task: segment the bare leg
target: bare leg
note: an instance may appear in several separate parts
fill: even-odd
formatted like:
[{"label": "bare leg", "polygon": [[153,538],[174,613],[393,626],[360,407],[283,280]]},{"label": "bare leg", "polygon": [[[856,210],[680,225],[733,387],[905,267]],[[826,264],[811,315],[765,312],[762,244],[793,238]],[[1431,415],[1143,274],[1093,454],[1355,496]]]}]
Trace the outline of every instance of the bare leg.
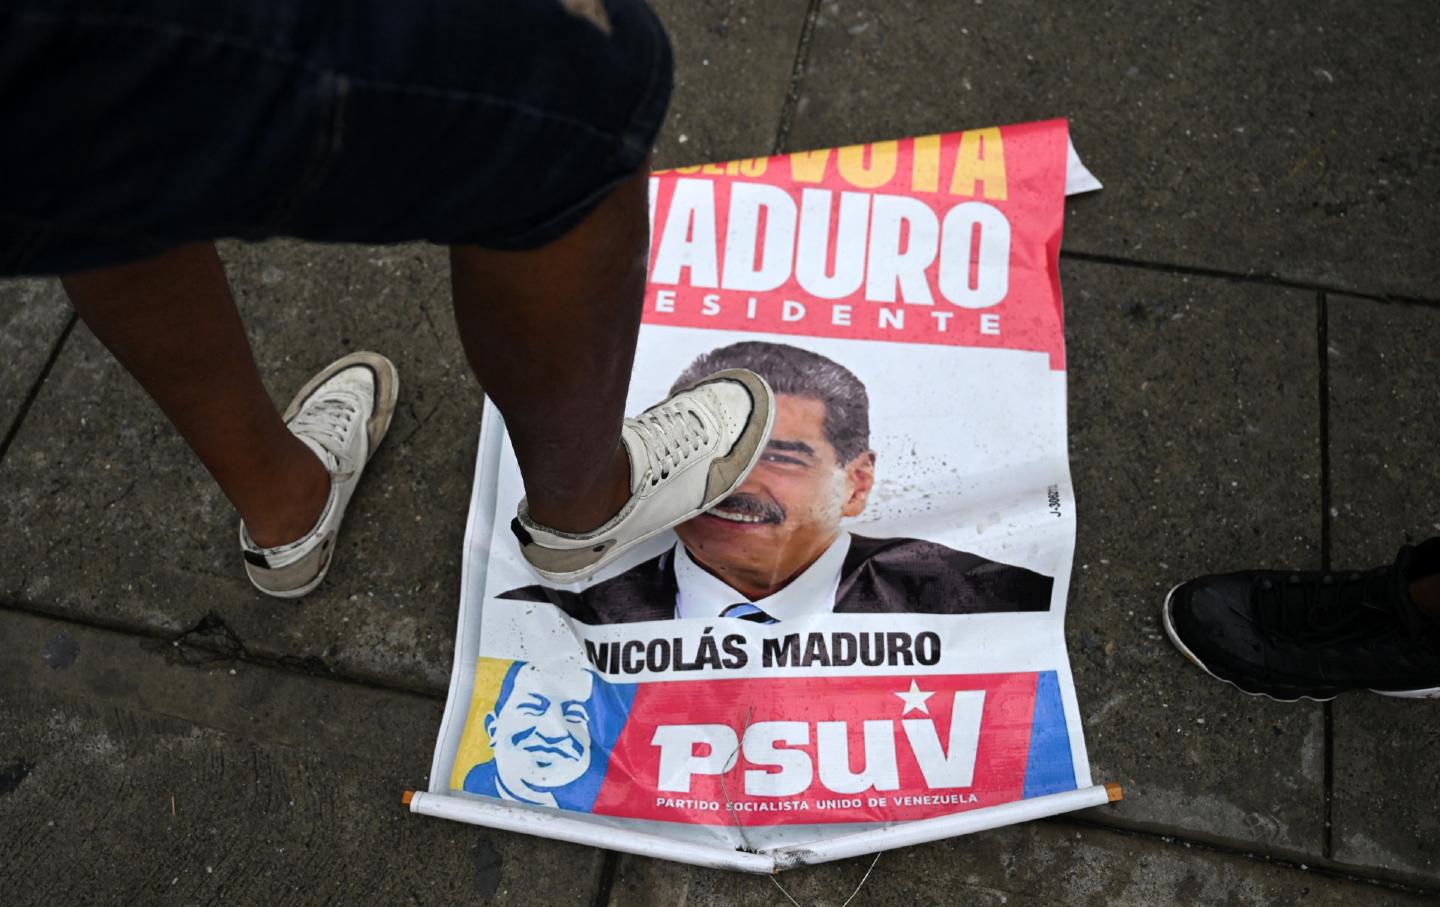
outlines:
[{"label": "bare leg", "polygon": [[329,492],[329,475],[310,449],[288,431],[260,381],[247,338],[213,244],[185,246],[146,261],[66,276],[62,283],[85,324],[160,406],[239,512],[256,544],[269,547],[295,540],[313,528]]},{"label": "bare leg", "polygon": [[596,528],[620,510],[630,496],[628,457],[620,441],[620,429],[642,311],[648,241],[648,170],[618,188],[578,226],[549,246],[526,252],[495,252],[467,246],[452,247],[452,281],[457,324],[470,366],[505,419],[523,476],[530,515],[537,523],[564,531],[581,532]]},{"label": "bare leg", "polygon": [[[648,239],[646,172],[617,188],[589,217],[564,237],[539,250],[505,253],[464,246],[451,249],[456,318],[471,367],[506,418],[525,480],[531,514],[537,522],[562,530],[583,531],[599,525],[619,510],[629,497],[629,463],[618,438],[641,313]],[[328,494],[329,476],[310,450],[286,429],[260,381],[246,336],[213,244],[180,247],[152,260],[66,276],[63,284],[83,321],[158,404],[236,507],[257,545],[269,547],[297,539],[313,527]]]}]

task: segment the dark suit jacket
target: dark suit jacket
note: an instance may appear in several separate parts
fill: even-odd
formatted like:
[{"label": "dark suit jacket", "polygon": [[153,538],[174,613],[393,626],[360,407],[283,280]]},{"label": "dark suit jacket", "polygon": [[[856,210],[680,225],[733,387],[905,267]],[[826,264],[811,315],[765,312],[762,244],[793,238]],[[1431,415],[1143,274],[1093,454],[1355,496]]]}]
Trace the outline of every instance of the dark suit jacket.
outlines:
[{"label": "dark suit jacket", "polygon": [[[1053,579],[1029,570],[996,562],[931,542],[906,538],[876,539],[852,535],[833,610],[838,613],[874,613],[887,612],[953,614],[1049,610]],[[613,578],[576,592],[534,585],[502,593],[501,599],[550,602],[572,617],[590,625],[672,619],[678,590],[672,549]]]}]

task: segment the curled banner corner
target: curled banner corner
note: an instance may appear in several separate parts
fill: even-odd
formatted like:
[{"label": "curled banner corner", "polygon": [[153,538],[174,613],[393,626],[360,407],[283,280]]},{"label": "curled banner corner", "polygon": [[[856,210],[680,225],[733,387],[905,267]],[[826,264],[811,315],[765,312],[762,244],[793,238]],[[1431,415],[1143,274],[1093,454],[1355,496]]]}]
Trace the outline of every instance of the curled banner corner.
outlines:
[{"label": "curled banner corner", "polygon": [[1104,186],[1083,163],[1072,141],[1067,138],[1067,151],[1065,193],[1066,197],[1101,190]]}]

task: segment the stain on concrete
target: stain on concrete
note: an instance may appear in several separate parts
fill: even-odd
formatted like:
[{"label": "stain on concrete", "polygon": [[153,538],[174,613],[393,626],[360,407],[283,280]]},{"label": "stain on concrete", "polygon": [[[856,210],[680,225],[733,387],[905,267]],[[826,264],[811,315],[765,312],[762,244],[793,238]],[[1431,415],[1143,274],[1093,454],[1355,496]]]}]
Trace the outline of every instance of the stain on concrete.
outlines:
[{"label": "stain on concrete", "polygon": [[11,763],[0,768],[0,796],[8,795],[17,789],[21,783],[28,775],[34,766],[22,759],[17,759]]},{"label": "stain on concrete", "polygon": [[75,661],[79,651],[78,643],[66,633],[63,632],[50,641],[42,648],[41,657],[52,670],[63,670],[69,668]]},{"label": "stain on concrete", "polygon": [[489,899],[495,895],[499,887],[504,859],[488,838],[482,837],[477,840],[470,854],[475,871],[475,891],[480,898]]}]

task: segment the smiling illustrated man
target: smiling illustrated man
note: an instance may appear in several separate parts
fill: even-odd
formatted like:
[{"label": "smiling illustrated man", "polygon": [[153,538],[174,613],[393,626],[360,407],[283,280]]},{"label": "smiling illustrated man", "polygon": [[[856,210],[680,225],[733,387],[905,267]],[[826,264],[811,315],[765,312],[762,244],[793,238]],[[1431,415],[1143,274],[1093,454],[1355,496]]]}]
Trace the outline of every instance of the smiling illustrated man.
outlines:
[{"label": "smiling illustrated man", "polygon": [[701,355],[674,383],[678,388],[718,369],[745,367],[765,377],[776,397],[775,425],[761,461],[742,485],[718,506],[674,528],[679,540],[671,550],[620,575],[578,592],[534,586],[509,591],[500,598],[551,602],[579,621],[598,624],[664,619],[730,617],[768,623],[820,612],[889,612],[962,613],[1048,610],[1052,578],[924,540],[867,538],[842,529],[841,520],[862,515],[875,481],[876,457],[869,445],[869,401],[864,385],[848,369],[819,354],[786,344],[747,340]]},{"label": "smiling illustrated man", "polygon": [[463,790],[518,802],[557,807],[557,791],[581,779],[590,768],[592,747],[591,728],[595,674],[570,662],[544,665],[517,661],[506,673],[491,712],[485,716],[483,724],[494,759],[475,765],[464,779]]}]

